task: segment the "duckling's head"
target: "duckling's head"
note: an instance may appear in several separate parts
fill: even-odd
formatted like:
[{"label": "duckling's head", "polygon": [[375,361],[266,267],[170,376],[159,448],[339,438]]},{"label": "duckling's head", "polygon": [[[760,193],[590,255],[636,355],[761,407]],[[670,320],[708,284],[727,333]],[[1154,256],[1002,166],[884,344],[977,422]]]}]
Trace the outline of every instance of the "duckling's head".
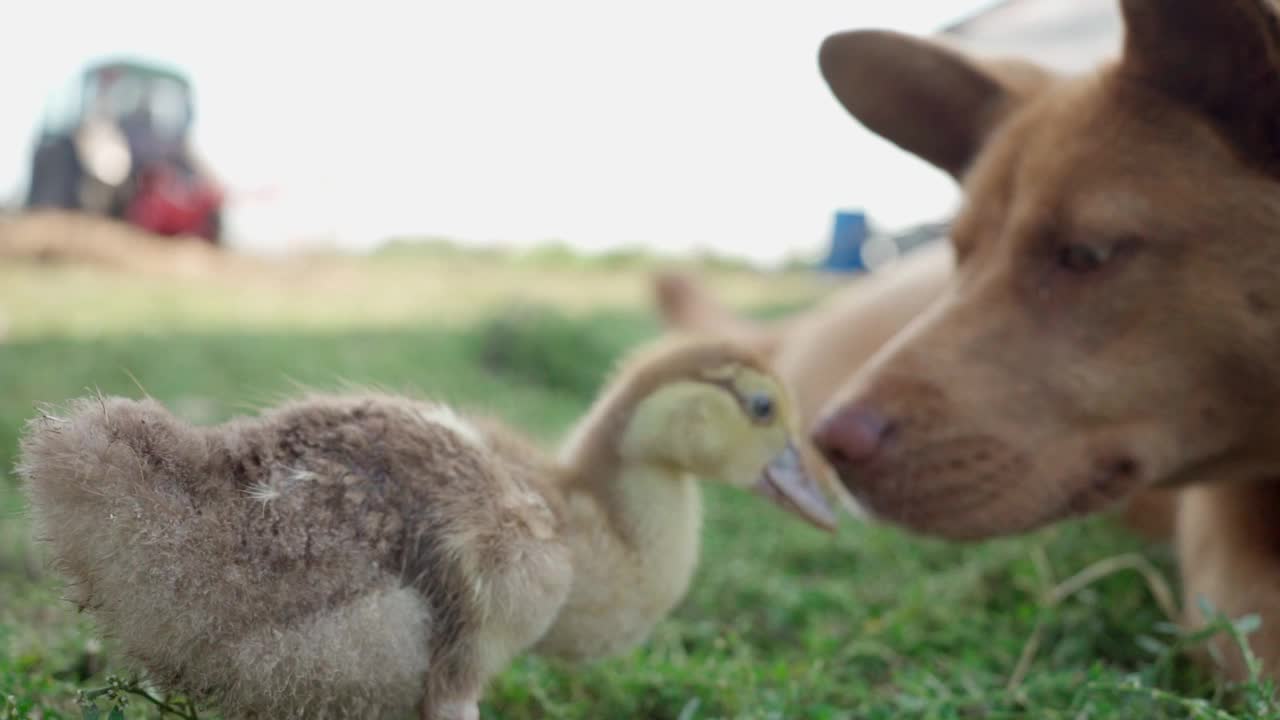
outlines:
[{"label": "duckling's head", "polygon": [[636,356],[627,368],[633,375],[634,403],[617,448],[625,461],[659,465],[689,473],[706,480],[754,490],[821,528],[834,529],[835,517],[820,486],[806,467],[797,446],[798,424],[787,389],[761,356],[741,345],[725,340],[677,338],[661,342]]}]

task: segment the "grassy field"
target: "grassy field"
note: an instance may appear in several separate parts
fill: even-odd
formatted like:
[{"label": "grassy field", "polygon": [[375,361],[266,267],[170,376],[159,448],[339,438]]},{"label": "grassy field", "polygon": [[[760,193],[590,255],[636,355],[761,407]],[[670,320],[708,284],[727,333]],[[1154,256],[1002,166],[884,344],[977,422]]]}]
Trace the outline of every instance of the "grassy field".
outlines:
[{"label": "grassy field", "polygon": [[[497,679],[483,706],[485,719],[568,718],[1220,718],[1280,717],[1264,684],[1218,687],[1191,668],[1180,649],[1199,641],[1172,631],[1142,574],[1130,569],[1076,581],[1071,577],[1102,561],[1150,563],[1160,575],[1171,576],[1167,550],[1141,545],[1103,519],[1067,525],[1020,539],[963,546],[915,539],[892,529],[847,521],[834,541],[747,498],[713,491],[709,497],[703,562],[690,597],[644,648],[630,655],[580,668],[524,658]],[[48,265],[0,266],[0,316],[7,317],[10,335],[0,346],[0,719],[108,717],[115,702],[103,693],[90,711],[77,704],[77,693],[107,687],[109,675],[127,672],[88,621],[59,599],[58,579],[45,571],[39,547],[31,543],[12,466],[20,427],[40,401],[59,401],[91,390],[138,396],[139,386],[193,421],[213,422],[270,402],[302,384],[330,388],[352,381],[421,392],[497,413],[551,443],[583,409],[615,356],[657,331],[647,308],[644,264],[513,262],[440,254],[396,253],[370,259],[180,278]],[[821,294],[821,285],[801,275],[769,278],[721,268],[714,281],[738,305],[763,309],[801,304]],[[159,717],[159,709],[133,695],[122,717]]]}]

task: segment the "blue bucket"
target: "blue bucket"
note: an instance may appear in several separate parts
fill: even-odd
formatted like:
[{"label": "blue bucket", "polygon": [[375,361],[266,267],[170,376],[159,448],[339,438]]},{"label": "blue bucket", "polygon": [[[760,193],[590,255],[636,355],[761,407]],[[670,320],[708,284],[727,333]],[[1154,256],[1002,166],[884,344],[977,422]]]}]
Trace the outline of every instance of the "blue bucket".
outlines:
[{"label": "blue bucket", "polygon": [[829,253],[821,265],[821,269],[833,272],[862,272],[868,270],[861,257],[862,248],[869,236],[869,232],[866,214],[860,210],[842,210],[836,212],[834,216]]}]

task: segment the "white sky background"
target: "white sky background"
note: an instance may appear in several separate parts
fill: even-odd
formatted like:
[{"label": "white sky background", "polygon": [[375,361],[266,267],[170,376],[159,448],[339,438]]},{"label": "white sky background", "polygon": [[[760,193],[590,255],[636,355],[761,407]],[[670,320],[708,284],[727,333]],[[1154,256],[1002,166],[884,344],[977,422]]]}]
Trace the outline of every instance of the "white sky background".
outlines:
[{"label": "white sky background", "polygon": [[[597,0],[312,3],[149,0],[43,0],[6,7],[0,42],[0,198],[17,199],[25,187],[31,143],[45,97],[88,59],[119,52],[176,63],[189,73],[197,89],[197,146],[234,191],[246,193],[229,218],[245,249],[278,250],[307,236],[329,237],[347,248],[365,248],[391,234],[429,234],[467,241],[529,244],[556,238],[588,250],[635,243],[674,252],[708,248],[767,262],[823,248],[834,209],[865,206],[873,221],[890,228],[936,219],[951,209],[957,195],[949,179],[857,126],[830,95],[817,70],[816,52],[822,37],[836,30],[874,25],[924,33],[985,4],[984,0],[649,0],[624,4]],[[270,204],[252,194],[270,185],[283,193]]]}]

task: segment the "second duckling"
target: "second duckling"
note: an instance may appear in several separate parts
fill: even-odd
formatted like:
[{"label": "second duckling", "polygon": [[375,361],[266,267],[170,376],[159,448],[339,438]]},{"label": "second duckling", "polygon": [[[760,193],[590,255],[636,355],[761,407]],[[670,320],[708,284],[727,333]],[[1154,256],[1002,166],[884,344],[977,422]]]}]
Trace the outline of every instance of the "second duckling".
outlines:
[{"label": "second duckling", "polygon": [[685,595],[700,555],[702,504],[698,479],[754,490],[823,529],[835,528],[835,517],[797,448],[792,403],[783,385],[758,355],[731,341],[673,342],[638,352],[622,368],[611,388],[582,420],[560,453],[564,471],[558,487],[565,500],[567,516],[565,533],[573,558],[573,587],[553,626],[535,647],[538,653],[585,661],[636,647]]}]

